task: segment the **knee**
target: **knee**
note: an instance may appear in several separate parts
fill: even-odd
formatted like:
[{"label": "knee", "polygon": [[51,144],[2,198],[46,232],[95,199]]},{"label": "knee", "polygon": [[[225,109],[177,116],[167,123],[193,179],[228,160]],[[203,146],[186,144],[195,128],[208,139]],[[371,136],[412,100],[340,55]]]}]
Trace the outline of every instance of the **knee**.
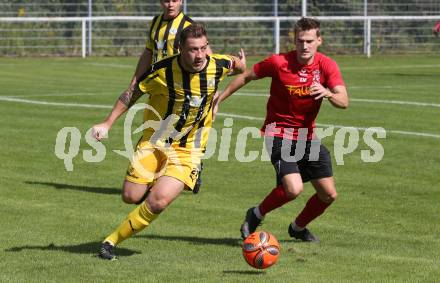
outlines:
[{"label": "knee", "polygon": [[136,184],[129,182],[125,181],[123,185],[122,193],[121,194],[122,201],[128,204],[137,204],[143,200],[146,196],[146,194],[148,191],[148,187],[145,185]]},{"label": "knee", "polygon": [[328,196],[331,202],[335,201],[336,200],[338,195],[337,196],[337,192],[334,192]]},{"label": "knee", "polygon": [[318,195],[320,199],[324,202],[329,203],[331,203],[335,201],[337,197],[337,192],[335,191],[327,193],[320,195]]},{"label": "knee", "polygon": [[147,199],[148,208],[152,213],[157,214],[161,213],[162,211],[166,209],[169,204],[165,199],[154,199],[156,200]]},{"label": "knee", "polygon": [[146,195],[147,191],[143,190],[134,190],[124,189],[121,195],[123,202],[129,204],[138,204],[142,202],[146,197]]},{"label": "knee", "polygon": [[138,199],[135,195],[128,191],[124,191],[121,196],[124,203],[131,204],[137,203],[140,199]]},{"label": "knee", "polygon": [[303,190],[303,186],[302,184],[294,186],[293,184],[287,184],[287,186],[285,186],[285,190],[287,198],[291,200],[295,199],[301,194]]}]

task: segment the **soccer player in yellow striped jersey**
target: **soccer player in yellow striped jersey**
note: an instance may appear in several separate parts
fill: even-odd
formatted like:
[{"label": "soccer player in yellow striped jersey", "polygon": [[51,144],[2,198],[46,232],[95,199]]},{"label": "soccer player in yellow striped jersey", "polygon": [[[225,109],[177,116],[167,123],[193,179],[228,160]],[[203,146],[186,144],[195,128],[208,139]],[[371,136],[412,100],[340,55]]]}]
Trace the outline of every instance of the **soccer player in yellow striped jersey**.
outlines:
[{"label": "soccer player in yellow striped jersey", "polygon": [[[149,185],[153,184],[145,201],[132,211],[116,230],[105,239],[99,252],[101,258],[111,260],[115,259],[114,246],[145,228],[160,215],[184,189],[192,189],[197,178],[198,167],[207,142],[208,132],[212,122],[212,101],[219,84],[227,74],[242,73],[245,69],[245,53],[241,50],[239,57],[213,54],[207,55],[208,42],[204,26],[198,23],[194,23],[182,31],[179,41],[180,54],[165,59],[153,64],[148,72],[141,76],[142,82],[132,91],[122,93],[104,122],[93,127],[93,135],[98,141],[103,138],[116,120],[146,92],[150,94],[149,102],[144,113],[144,121],[156,126],[159,121],[161,126],[155,127],[156,131],[146,128],[141,139],[137,145],[135,155],[130,163],[124,183],[124,192],[130,193],[134,199],[143,197]],[[171,125],[172,131],[162,131]]]},{"label": "soccer player in yellow striped jersey", "polygon": [[[132,86],[139,82],[139,77],[147,71],[151,64],[156,62],[166,57],[178,53],[178,45],[180,32],[185,28],[192,24],[193,20],[181,11],[182,0],[160,0],[163,13],[154,17],[151,23],[145,48],[138,61],[134,76],[133,77],[131,83]],[[212,53],[208,45],[208,54]]]},{"label": "soccer player in yellow striped jersey", "polygon": [[[134,75],[129,87],[133,88],[139,81],[140,76],[146,72],[152,64],[168,56],[171,56],[178,53],[178,45],[180,32],[185,28],[192,24],[193,20],[181,12],[182,0],[159,0],[163,11],[161,15],[155,16],[151,22],[145,49],[139,59]],[[198,192],[201,185],[201,175],[199,174],[195,189],[193,190],[194,194]],[[213,53],[208,45],[208,54]],[[201,173],[202,167],[201,164],[199,173]]]},{"label": "soccer player in yellow striped jersey", "polygon": [[[150,27],[149,38],[147,39],[146,48],[147,49],[152,51],[152,62],[156,62],[168,56],[178,53],[178,38],[181,31],[193,23],[192,19],[180,12],[172,18],[167,17],[169,13],[166,12],[170,9],[165,8],[165,12],[162,14],[154,17]],[[172,3],[173,1],[161,1],[162,5],[167,5],[164,2]],[[172,11],[177,11],[175,7]]]}]

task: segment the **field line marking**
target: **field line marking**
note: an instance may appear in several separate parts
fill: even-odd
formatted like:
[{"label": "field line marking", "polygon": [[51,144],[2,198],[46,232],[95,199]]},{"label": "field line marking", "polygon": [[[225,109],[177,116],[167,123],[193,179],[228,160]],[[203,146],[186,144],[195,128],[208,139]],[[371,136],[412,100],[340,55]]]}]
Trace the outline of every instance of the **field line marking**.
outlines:
[{"label": "field line marking", "polygon": [[[420,106],[431,107],[439,107],[440,109],[440,104],[434,103],[417,102],[413,101],[408,101],[390,100],[370,99],[354,98],[350,98],[350,101],[360,102],[375,103],[393,104],[406,105]],[[263,97],[268,97],[268,94],[247,92],[239,92],[235,94],[232,95],[240,96],[244,96]]]},{"label": "field line marking", "polygon": [[[110,109],[114,106],[108,105],[87,104],[69,103],[61,103],[55,102],[39,101],[6,97],[0,97],[0,101],[14,102],[31,104],[42,105],[54,106],[69,107],[94,108],[106,109]],[[425,133],[419,132],[415,132],[395,130],[387,130],[388,133],[391,133],[403,135],[409,135],[427,137],[436,138],[440,139],[440,134]],[[217,113],[218,116],[227,117],[257,121],[262,121],[265,120],[261,117],[248,116],[229,113]],[[365,130],[368,128],[362,127],[357,127],[337,125],[325,124],[321,124],[317,123],[317,126],[327,127],[344,128],[354,128],[360,130]]]},{"label": "field line marking", "polygon": [[[361,71],[370,70],[391,69],[419,69],[432,68],[436,68],[440,67],[440,64],[422,64],[418,65],[409,65],[387,66],[379,66],[359,67],[349,66],[345,67],[341,66],[341,70],[363,70]],[[85,63],[85,65],[99,66],[106,67],[116,67],[129,68],[133,68],[133,65],[129,64],[106,63],[95,63],[89,62],[91,63]]]},{"label": "field line marking", "polygon": [[[410,135],[427,137],[438,138],[440,139],[440,134],[425,133],[395,130],[386,130],[387,133],[391,133],[405,135]],[[229,117],[241,119],[252,120],[263,121],[264,119],[265,118],[241,115],[226,113],[217,113],[218,116],[227,117]],[[356,127],[339,125],[325,124],[318,123],[315,125],[322,127],[334,127],[339,129],[342,128],[353,128],[364,131],[368,128],[364,127]]]},{"label": "field line marking", "polygon": [[16,102],[21,103],[31,104],[42,105],[54,106],[69,107],[93,108],[101,108],[110,109],[113,107],[109,105],[84,104],[72,103],[62,103],[54,102],[40,101],[24,99],[9,97],[0,97],[0,101]]},{"label": "field line marking", "polygon": [[53,93],[51,94],[39,94],[21,95],[16,95],[6,96],[9,98],[18,98],[22,99],[22,98],[41,97],[55,97],[60,96],[58,97],[75,96],[96,96],[101,95],[106,93],[56,93],[58,94]]},{"label": "field line marking", "polygon": [[259,117],[255,117],[243,115],[234,114],[230,113],[221,113],[219,112],[215,115],[223,117],[228,117],[241,119],[257,121],[264,121],[264,118]]},{"label": "field line marking", "polygon": [[432,68],[436,68],[440,67],[440,64],[422,64],[418,65],[410,65],[382,66],[375,66],[359,67],[349,66],[345,67],[341,67],[341,70],[371,70],[390,69],[416,69]]},{"label": "field line marking", "polygon": [[[398,130],[387,130],[386,128],[386,132],[389,133],[404,135],[418,136],[427,137],[437,138],[440,139],[440,134],[436,134],[419,132],[404,131]],[[318,126],[327,127],[344,128],[350,128],[350,126],[336,125],[327,124],[323,124],[317,123],[316,125]],[[351,127],[353,128],[364,131],[369,128],[363,127]],[[377,128],[375,127],[370,127],[373,128]]]},{"label": "field line marking", "polygon": [[371,89],[375,89],[398,90],[402,90],[415,89],[419,89],[422,87],[431,87],[435,89],[437,89],[438,85],[432,84],[433,85],[425,84],[419,84],[403,85],[399,84],[401,85],[350,85],[346,87],[350,90],[353,89],[364,89],[366,88]]},{"label": "field line marking", "polygon": [[[373,99],[351,98],[350,97],[350,101],[373,103],[395,104],[402,105],[424,106],[427,107],[436,107],[440,108],[440,104],[434,103],[430,103],[411,101],[387,100]],[[89,96],[105,94],[106,93],[64,93],[58,94],[52,93],[54,94],[45,94],[23,95],[18,95],[6,96],[9,98],[17,98],[40,97],[54,97],[61,96],[59,97],[66,96]],[[239,96],[262,97],[268,97],[268,94],[265,92],[254,92],[256,93],[249,92],[238,92],[234,95]]]},{"label": "field line marking", "polygon": [[[439,84],[415,84],[407,85],[397,84],[393,85],[389,84],[391,85],[347,85],[347,89],[351,90],[352,89],[363,89],[367,88],[370,89],[385,89],[390,90],[394,89],[401,90],[415,89],[419,89],[422,87],[431,87],[437,89],[438,85]],[[267,89],[259,89],[257,90],[251,90],[253,91],[252,92],[259,93],[268,93]],[[249,91],[244,89],[239,92],[244,92],[251,93],[250,89]]]},{"label": "field line marking", "polygon": [[350,98],[351,101],[363,102],[372,103],[378,103],[391,104],[410,105],[418,106],[435,107],[440,107],[440,104],[432,103],[417,102],[411,101],[388,100],[370,99]]},{"label": "field line marking", "polygon": [[84,65],[87,65],[101,67],[108,67],[125,68],[133,68],[133,65],[124,64],[110,63],[84,63]]}]

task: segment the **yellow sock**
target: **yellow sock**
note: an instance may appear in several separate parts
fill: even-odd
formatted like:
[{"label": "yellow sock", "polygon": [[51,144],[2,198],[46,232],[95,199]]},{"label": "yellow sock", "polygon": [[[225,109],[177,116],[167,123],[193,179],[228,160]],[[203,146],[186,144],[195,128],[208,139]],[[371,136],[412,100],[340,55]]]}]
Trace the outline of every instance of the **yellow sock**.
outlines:
[{"label": "yellow sock", "polygon": [[135,233],[139,232],[145,228],[153,221],[157,218],[158,214],[153,214],[148,208],[145,202],[144,202],[137,207],[137,208],[133,210],[119,227],[111,234],[104,240],[116,245],[135,234]]}]

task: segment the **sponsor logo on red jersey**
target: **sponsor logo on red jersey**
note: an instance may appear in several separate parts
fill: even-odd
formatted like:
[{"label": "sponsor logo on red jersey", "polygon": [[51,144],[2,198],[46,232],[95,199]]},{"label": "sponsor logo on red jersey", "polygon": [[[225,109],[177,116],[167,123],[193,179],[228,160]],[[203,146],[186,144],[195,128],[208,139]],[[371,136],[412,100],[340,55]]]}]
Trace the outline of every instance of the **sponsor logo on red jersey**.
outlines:
[{"label": "sponsor logo on red jersey", "polygon": [[285,85],[285,86],[289,93],[289,95],[292,95],[300,97],[306,96],[310,96],[310,86],[304,86],[306,85],[301,86],[289,85]]}]

